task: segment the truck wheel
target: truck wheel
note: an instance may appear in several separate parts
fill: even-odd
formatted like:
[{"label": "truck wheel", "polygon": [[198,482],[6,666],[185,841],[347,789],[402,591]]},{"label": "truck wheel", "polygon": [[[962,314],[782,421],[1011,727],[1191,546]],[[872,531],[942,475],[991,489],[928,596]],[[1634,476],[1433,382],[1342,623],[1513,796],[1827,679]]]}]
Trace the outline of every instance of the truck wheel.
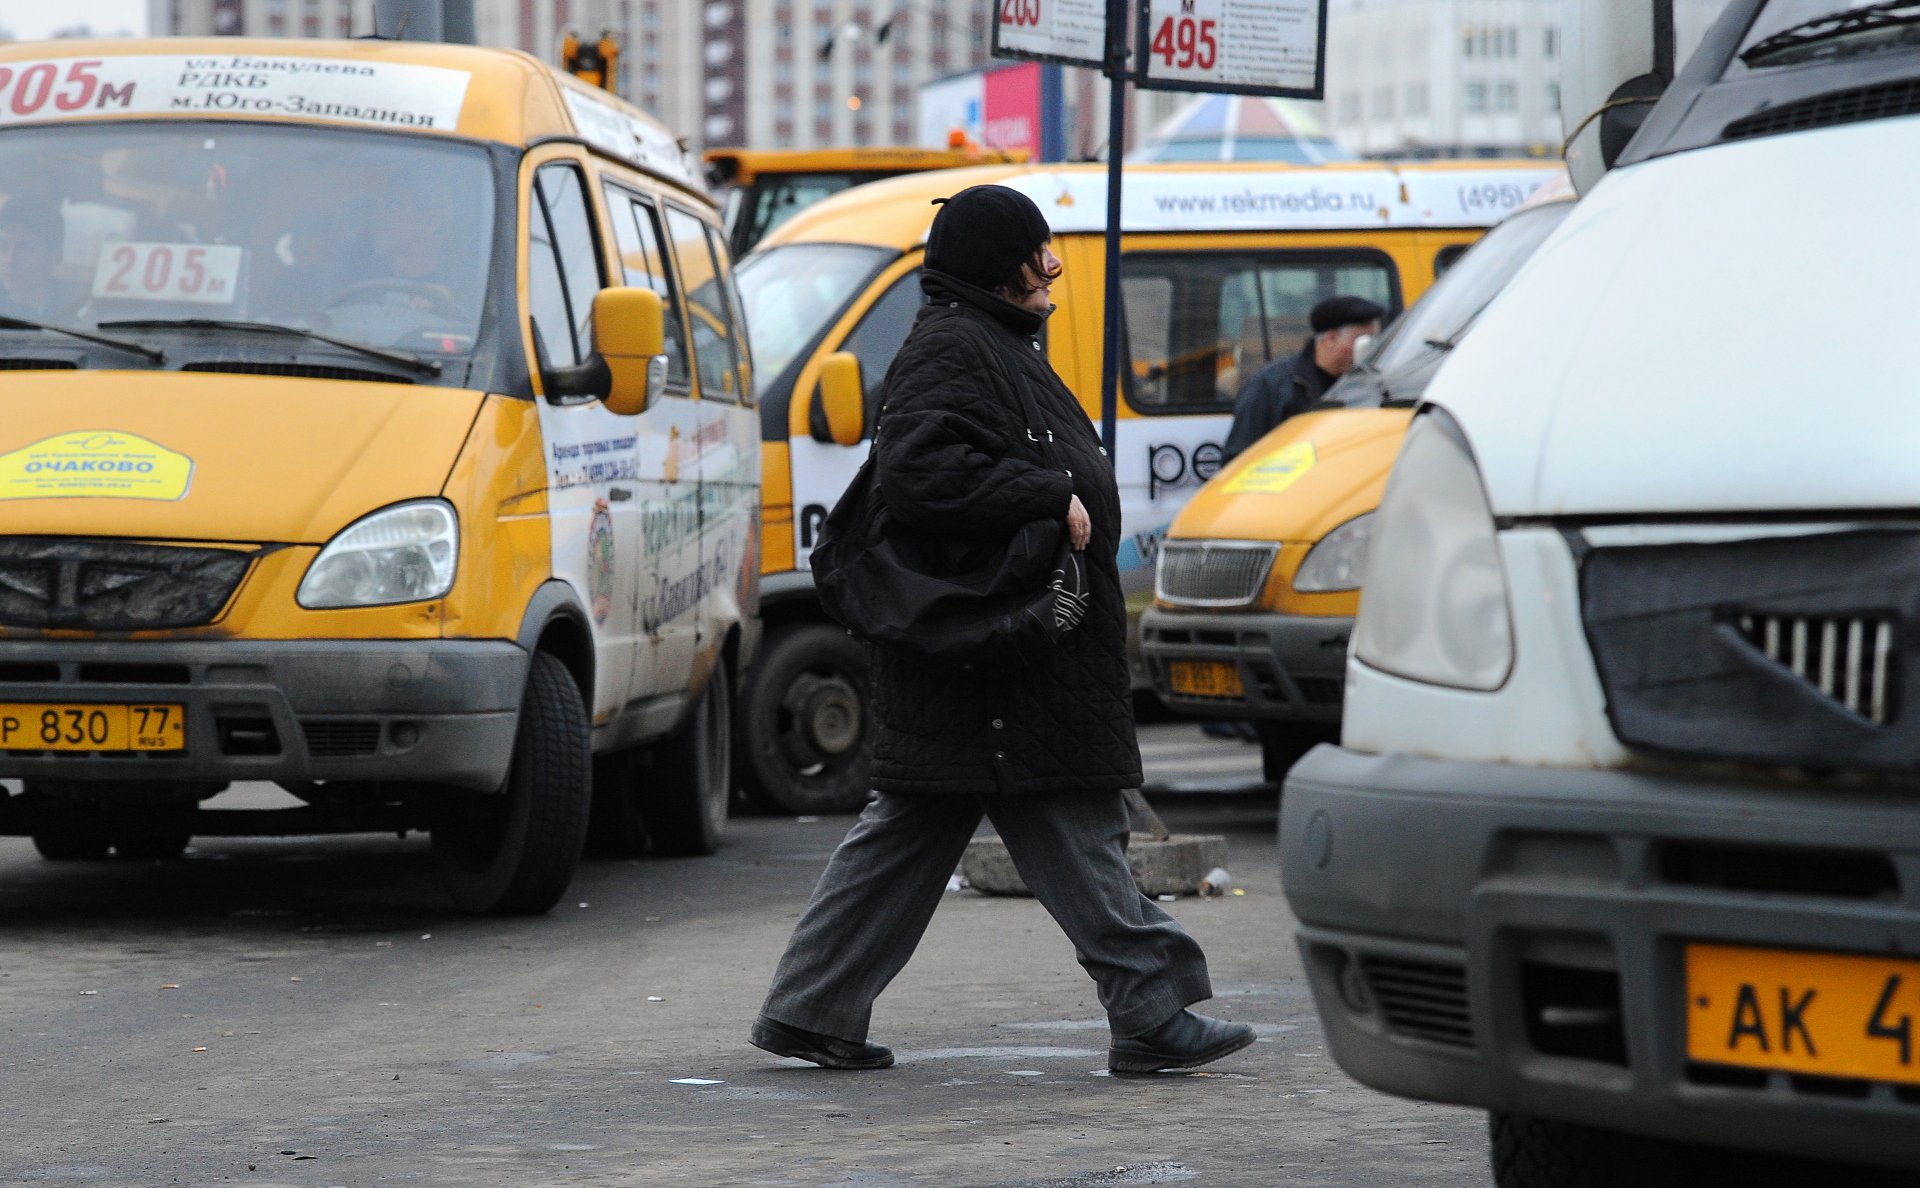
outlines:
[{"label": "truck wheel", "polygon": [[649,837],[640,803],[640,772],[647,758],[643,748],[630,749],[594,757],[592,805],[584,852],[592,857],[634,857],[646,853]]},{"label": "truck wheel", "polygon": [[732,789],[732,702],[726,665],[718,664],[691,718],[677,734],[654,746],[652,769],[643,781],[640,803],[656,854],[695,857],[715,852],[726,822]]},{"label": "truck wheel", "polygon": [[44,823],[30,838],[43,859],[54,861],[95,860],[105,857],[113,839],[103,814],[91,806],[72,803],[48,796],[28,782],[23,789],[23,802],[30,800],[41,810],[40,819]]},{"label": "truck wheel", "polygon": [[1492,1168],[1497,1188],[1658,1188],[1677,1183],[1681,1146],[1578,1124],[1496,1111],[1489,1114]]},{"label": "truck wheel", "polygon": [[544,913],[557,902],[571,881],[582,850],[592,794],[591,727],[580,693],[564,665],[549,653],[537,653],[532,657],[506,789],[500,795],[473,797],[436,821],[431,831],[433,858],[443,884],[458,907],[469,912],[503,915]]},{"label": "truck wheel", "polygon": [[822,624],[800,624],[770,634],[742,700],[743,776],[754,796],[793,814],[857,812],[870,796],[869,772],[871,755],[868,662],[864,646],[840,627]]}]

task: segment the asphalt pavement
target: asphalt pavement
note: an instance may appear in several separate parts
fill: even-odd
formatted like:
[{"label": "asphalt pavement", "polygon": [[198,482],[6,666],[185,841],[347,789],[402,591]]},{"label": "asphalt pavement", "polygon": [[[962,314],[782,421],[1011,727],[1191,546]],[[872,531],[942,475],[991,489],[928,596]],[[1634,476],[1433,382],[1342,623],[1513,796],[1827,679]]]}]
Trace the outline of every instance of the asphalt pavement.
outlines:
[{"label": "asphalt pavement", "polygon": [[[1207,949],[1217,996],[1200,1010],[1257,1025],[1261,1042],[1202,1073],[1126,1080],[1105,1075],[1105,1020],[1069,945],[1034,901],[948,893],[917,956],[876,1007],[873,1038],[896,1048],[901,1062],[887,1072],[835,1073],[772,1057],[748,1046],[745,1035],[788,932],[849,817],[736,819],[713,858],[586,862],[565,902],[544,918],[495,920],[461,917],[436,886],[422,836],[200,841],[182,861],[48,863],[24,839],[0,839],[0,1019],[7,1105],[0,1182],[155,1185],[592,1184],[975,1186],[1487,1185],[1485,1119],[1477,1112],[1399,1100],[1361,1088],[1330,1063],[1305,985],[1274,863],[1275,799],[1259,789],[1257,748],[1202,738],[1192,725],[1147,728],[1147,754],[1162,783],[1242,789],[1155,797],[1174,830],[1226,834],[1238,896],[1167,904]],[[227,803],[268,803],[281,792],[247,785],[226,794]]]}]

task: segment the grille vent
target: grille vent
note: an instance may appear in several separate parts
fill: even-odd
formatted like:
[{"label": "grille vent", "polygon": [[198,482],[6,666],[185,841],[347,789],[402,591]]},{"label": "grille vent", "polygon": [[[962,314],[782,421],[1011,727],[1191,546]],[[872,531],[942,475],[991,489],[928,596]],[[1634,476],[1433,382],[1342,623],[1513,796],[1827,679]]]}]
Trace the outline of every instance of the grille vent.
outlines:
[{"label": "grille vent", "polygon": [[77,370],[77,362],[69,360],[39,359],[32,358],[0,358],[0,371],[17,370]]},{"label": "grille vent", "polygon": [[184,365],[180,370],[188,372],[213,372],[404,384],[413,384],[412,379],[384,372],[365,369],[305,364],[221,361],[217,362],[197,362]]},{"label": "grille vent", "polygon": [[382,724],[378,721],[301,720],[301,726],[310,756],[316,758],[335,758],[369,756],[377,752]]},{"label": "grille vent", "polygon": [[1164,603],[1179,606],[1218,608],[1245,606],[1253,602],[1262,591],[1278,550],[1278,544],[1262,542],[1210,541],[1166,541],[1161,544],[1156,575],[1156,596]]},{"label": "grille vent", "polygon": [[108,631],[150,630],[194,626],[211,621],[226,603],[249,567],[253,554],[236,550],[150,545],[113,539],[0,536],[0,626]]},{"label": "grille vent", "polygon": [[1734,622],[1741,636],[1765,655],[1816,686],[1824,695],[1879,726],[1890,720],[1894,639],[1891,621],[1866,617],[1818,618],[1741,614]]},{"label": "grille vent", "polygon": [[1471,1048],[1475,1045],[1468,1004],[1464,966],[1416,961],[1364,954],[1360,961],[1369,986],[1391,1030],[1405,1036],[1456,1047]]},{"label": "grille vent", "polygon": [[1733,121],[1724,128],[1722,135],[1728,141],[1815,128],[1920,113],[1920,79],[1894,82],[1834,92],[1787,104]]}]

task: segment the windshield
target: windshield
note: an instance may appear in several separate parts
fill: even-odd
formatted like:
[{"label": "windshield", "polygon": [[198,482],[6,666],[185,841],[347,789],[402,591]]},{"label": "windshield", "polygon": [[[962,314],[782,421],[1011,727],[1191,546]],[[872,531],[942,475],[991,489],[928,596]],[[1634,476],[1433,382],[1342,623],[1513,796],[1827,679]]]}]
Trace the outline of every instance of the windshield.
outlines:
[{"label": "windshield", "polygon": [[846,244],[789,244],[758,252],[739,264],[736,276],[744,306],[750,346],[758,374],[757,393],[764,393],[800,352],[814,341],[890,254],[881,248]]},{"label": "windshield", "polygon": [[1751,24],[1735,57],[1729,62],[1729,73],[1736,73],[1742,66],[1759,69],[1795,65],[1817,60],[1829,61],[1895,50],[1910,50],[1920,46],[1920,8],[1905,0],[1883,0],[1849,3],[1844,0],[1770,0]]},{"label": "windshield", "polygon": [[199,319],[276,323],[354,342],[429,355],[465,354],[475,343],[491,254],[493,175],[484,149],[411,136],[237,123],[140,122],[7,130],[0,143],[0,315],[83,330],[119,321]]},{"label": "windshield", "polygon": [[748,187],[728,225],[734,237],[735,252],[743,254],[774,230],[808,207],[851,187],[892,176],[889,172],[859,171],[830,173],[762,174]]},{"label": "windshield", "polygon": [[1436,349],[1434,343],[1452,344],[1502,289],[1545,238],[1572,209],[1573,202],[1556,202],[1514,215],[1492,229],[1454,263],[1434,285],[1389,329],[1382,343],[1366,361],[1366,365],[1386,373],[1398,370]]}]

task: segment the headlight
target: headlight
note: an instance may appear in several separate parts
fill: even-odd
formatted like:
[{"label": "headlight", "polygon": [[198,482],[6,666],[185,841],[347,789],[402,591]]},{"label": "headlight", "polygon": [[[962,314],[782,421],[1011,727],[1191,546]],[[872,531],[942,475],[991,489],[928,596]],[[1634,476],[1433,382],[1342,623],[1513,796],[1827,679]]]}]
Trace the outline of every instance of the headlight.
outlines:
[{"label": "headlight", "polygon": [[1506,583],[1496,541],[1494,521],[1478,473],[1459,429],[1445,413],[1431,408],[1414,421],[1396,461],[1383,498],[1354,637],[1355,656],[1374,668],[1423,682],[1483,691],[1500,688],[1511,670],[1514,652]]},{"label": "headlight", "polygon": [[455,510],[442,500],[430,499],[398,504],[363,517],[334,537],[314,560],[296,593],[297,604],[310,610],[403,603],[438,598],[451,590],[457,566],[458,526]]},{"label": "headlight", "polygon": [[1296,591],[1313,593],[1346,591],[1360,588],[1366,580],[1368,555],[1373,532],[1375,512],[1368,512],[1340,524],[1310,549],[1295,575],[1292,585]]}]

